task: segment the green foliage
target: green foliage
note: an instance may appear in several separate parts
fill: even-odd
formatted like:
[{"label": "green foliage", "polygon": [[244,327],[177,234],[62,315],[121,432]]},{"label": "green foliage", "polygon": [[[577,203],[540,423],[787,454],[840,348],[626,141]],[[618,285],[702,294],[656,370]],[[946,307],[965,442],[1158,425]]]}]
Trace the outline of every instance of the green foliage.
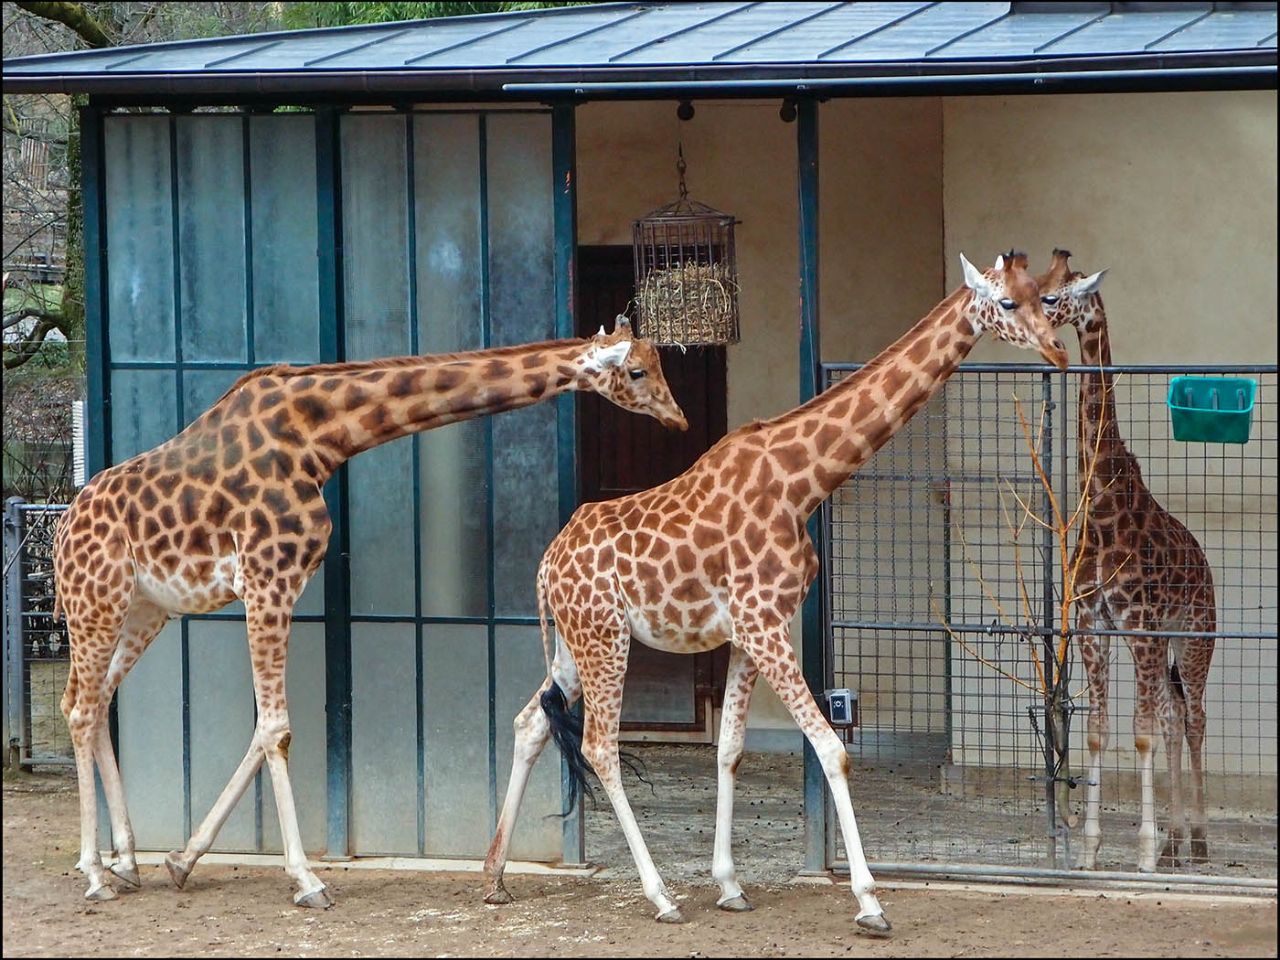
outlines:
[{"label": "green foliage", "polygon": [[284,5],[284,25],[290,29],[370,24],[420,19],[542,9],[584,4],[579,3],[534,2],[295,2]]}]

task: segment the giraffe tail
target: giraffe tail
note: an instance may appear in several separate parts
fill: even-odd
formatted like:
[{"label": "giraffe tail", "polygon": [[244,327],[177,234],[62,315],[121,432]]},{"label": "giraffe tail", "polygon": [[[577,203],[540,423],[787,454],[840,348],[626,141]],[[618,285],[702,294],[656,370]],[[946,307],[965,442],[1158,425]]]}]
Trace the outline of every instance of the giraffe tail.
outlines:
[{"label": "giraffe tail", "polygon": [[536,595],[540,628],[548,679],[552,677],[552,664],[553,658],[545,604],[547,567],[545,557],[539,567],[536,579]]}]

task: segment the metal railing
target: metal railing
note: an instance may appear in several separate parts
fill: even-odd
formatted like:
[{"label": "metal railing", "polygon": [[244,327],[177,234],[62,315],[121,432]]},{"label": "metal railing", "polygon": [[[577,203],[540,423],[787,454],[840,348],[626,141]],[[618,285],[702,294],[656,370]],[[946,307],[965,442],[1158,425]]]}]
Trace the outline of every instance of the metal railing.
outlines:
[{"label": "metal railing", "polygon": [[65,621],[54,622],[53,535],[65,505],[28,503],[16,497],[5,502],[3,539],[4,583],[5,587],[4,634],[5,671],[4,698],[5,737],[9,750],[9,763],[26,766],[73,763],[73,750],[60,703],[70,663],[69,641]]},{"label": "metal railing", "polygon": [[[862,724],[852,733],[854,799],[869,858],[903,871],[981,870],[984,875],[1051,876],[1077,866],[1087,757],[1085,681],[1073,641],[1063,668],[1069,699],[1060,722],[1050,722],[1031,651],[1048,670],[1056,638],[1075,636],[1073,625],[1059,623],[1060,551],[1052,532],[1019,518],[1018,498],[1047,515],[1049,495],[1033,469],[1014,396],[1031,425],[1053,490],[1069,506],[1077,497],[1076,417],[1079,377],[1097,367],[1073,367],[1065,372],[1034,364],[964,364],[915,418],[824,504],[827,685],[857,690]],[[1110,366],[1119,430],[1156,499],[1195,534],[1213,569],[1217,598],[1217,643],[1205,698],[1209,726],[1205,743],[1210,861],[1159,874],[1246,885],[1276,877],[1276,507],[1277,481],[1276,366],[1125,366]],[[1118,876],[1135,870],[1138,778],[1132,731],[1135,685],[1127,643],[1111,644],[1111,734],[1101,779],[1104,845],[1099,868]],[[1243,445],[1173,441],[1165,399],[1172,374],[1251,376],[1260,382],[1250,441]],[[1158,815],[1162,829],[1169,794],[1162,743],[1156,757]],[[1099,629],[1100,636],[1180,636],[1177,631]],[[827,387],[861,365],[826,364],[822,378]],[[828,863],[842,865],[837,830],[828,830]]]}]

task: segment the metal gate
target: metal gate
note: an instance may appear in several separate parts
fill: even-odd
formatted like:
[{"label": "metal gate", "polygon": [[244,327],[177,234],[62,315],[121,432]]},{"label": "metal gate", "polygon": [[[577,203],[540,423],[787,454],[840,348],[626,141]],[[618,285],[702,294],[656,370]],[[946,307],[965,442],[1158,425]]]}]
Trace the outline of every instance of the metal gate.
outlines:
[{"label": "metal gate", "polygon": [[[1088,697],[1073,641],[1063,665],[1068,696],[1063,725],[1051,724],[1036,670],[1051,673],[1055,638],[1062,639],[1058,599],[1062,557],[1053,533],[1025,519],[1019,500],[1047,517],[1049,493],[1034,471],[1018,409],[1028,421],[1053,490],[1068,504],[1077,497],[1076,404],[1081,366],[1062,373],[1041,365],[966,364],[907,426],[825,504],[827,685],[857,691],[862,724],[851,732],[854,800],[869,861],[883,871],[1004,876],[1068,876],[1081,853]],[[1160,881],[1274,885],[1276,873],[1277,457],[1276,366],[1199,367],[1111,366],[1119,428],[1154,496],[1186,524],[1205,549],[1216,580],[1219,632],[1206,695],[1208,731],[1204,747],[1210,863],[1160,869]],[[1101,777],[1103,845],[1095,877],[1135,876],[1139,786],[1132,730],[1135,677],[1124,640],[1111,643],[1111,734]],[[1174,374],[1250,376],[1260,381],[1249,443],[1242,445],[1175,442],[1164,400]],[[1157,816],[1163,831],[1169,792],[1163,748],[1156,756]],[[838,829],[826,830],[829,865],[846,868]],[[861,365],[827,364],[823,376],[828,387]]]},{"label": "metal gate", "polygon": [[29,503],[15,497],[5,502],[4,525],[5,637],[5,737],[8,745],[10,765],[72,764],[73,752],[68,729],[59,707],[70,663],[69,645],[65,622],[53,621],[54,591],[52,554],[54,530],[65,506]]}]

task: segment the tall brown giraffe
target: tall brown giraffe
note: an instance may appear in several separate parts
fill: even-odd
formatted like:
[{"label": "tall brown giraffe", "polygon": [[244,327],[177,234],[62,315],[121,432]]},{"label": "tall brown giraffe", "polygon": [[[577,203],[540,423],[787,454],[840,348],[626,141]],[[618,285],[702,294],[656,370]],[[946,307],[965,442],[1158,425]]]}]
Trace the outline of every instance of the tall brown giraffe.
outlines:
[{"label": "tall brown giraffe", "polygon": [[[863,853],[848,790],[848,754],[814,702],[788,638],[789,626],[818,570],[818,558],[806,530],[806,520],[820,504],[925,404],[985,332],[1038,352],[1062,367],[1067,355],[1042,312],[1038,287],[1012,253],[984,275],[962,257],[965,283],[867,366],[809,402],[771,420],[747,424],[722,439],[679,477],[648,491],[581,507],[548,547],[538,571],[538,593],[555,622],[554,654],[542,612],[548,679],[515,720],[515,756],[506,800],[485,866],[485,900],[509,901],[502,879],[508,846],[530,769],[550,735],[569,753],[571,769],[581,774],[584,756],[608,793],[637,865],[643,888],[662,922],[682,919],[652,862],[622,787],[617,744],[625,668],[631,639],[674,653],[697,653],[731,643],[718,761],[717,823],[712,874],[722,890],[717,905],[728,910],[750,909],[735,876],[730,847],[734,779],[743,749],[748,701],[758,673],[775,689],[820,758],[838,813],[859,908],[856,923],[873,931],[889,931]],[[566,706],[582,695],[586,716],[580,741]]]},{"label": "tall brown giraffe", "polygon": [[[1201,545],[1182,523],[1162,507],[1144,483],[1137,459],[1128,451],[1119,432],[1110,373],[1101,371],[1082,375],[1078,411],[1078,474],[1082,489],[1089,480],[1087,515],[1079,534],[1072,563],[1078,563],[1076,622],[1079,648],[1087,675],[1090,705],[1087,736],[1090,758],[1086,804],[1084,867],[1094,870],[1101,841],[1099,814],[1101,765],[1109,734],[1108,697],[1110,636],[1090,634],[1090,629],[1160,631],[1197,634],[1193,637],[1129,636],[1125,638],[1136,669],[1134,732],[1141,773],[1141,812],[1138,870],[1150,872],[1157,868],[1153,767],[1157,726],[1165,738],[1171,793],[1168,836],[1160,857],[1160,865],[1177,866],[1180,845],[1187,835],[1181,764],[1183,737],[1188,745],[1191,769],[1191,861],[1207,860],[1206,821],[1202,753],[1205,730],[1204,693],[1214,647],[1216,607],[1212,572]],[[1104,368],[1112,363],[1106,315],[1098,289],[1105,270],[1087,277],[1070,269],[1068,251],[1055,250],[1050,270],[1039,279],[1046,315],[1055,327],[1071,324],[1078,333],[1083,364]]]},{"label": "tall brown giraffe", "polygon": [[296,367],[275,365],[242,376],[213,406],[172,440],[96,475],[74,500],[57,527],[54,556],[58,603],[65,614],[71,636],[71,668],[62,707],[70,728],[77,766],[82,833],[79,869],[89,877],[88,900],[114,898],[98,849],[94,763],[102,776],[118,858],[110,871],[131,887],[139,884],[132,831],[106,721],[108,703],[125,675],[170,616],[213,611],[239,597],[245,606],[257,711],[256,727],[247,754],[184,851],[171,851],[165,863],[180,888],[265,759],[270,771],[284,844],[286,872],[297,882],[296,904],[321,907],[331,903],[323,885],[310,870],[301,845],[287,765],[291,733],[285,694],[286,651],[294,603],[325,555],[331,526],[320,488],[341,464],[360,452],[406,435],[465,419],[523,407],[570,390],[593,390],[625,408],[653,416],[668,427],[688,427],[662,373],[657,349],[620,318],[614,334],[461,353]]}]

